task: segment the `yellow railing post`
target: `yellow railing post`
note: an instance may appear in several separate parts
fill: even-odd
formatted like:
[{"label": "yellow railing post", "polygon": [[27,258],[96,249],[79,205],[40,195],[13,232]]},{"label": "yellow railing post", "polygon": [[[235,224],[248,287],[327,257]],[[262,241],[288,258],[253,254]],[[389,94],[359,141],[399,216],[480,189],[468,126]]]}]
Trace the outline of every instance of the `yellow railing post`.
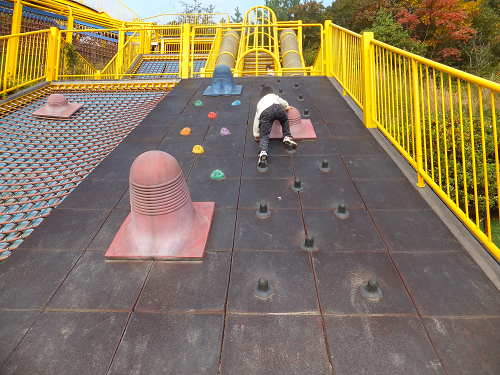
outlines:
[{"label": "yellow railing post", "polygon": [[74,30],[74,19],[73,14],[71,8],[70,9],[70,13],[67,19],[67,25],[66,42],[72,44],[73,38],[73,32],[70,32]]},{"label": "yellow railing post", "polygon": [[302,24],[302,20],[299,20],[298,23],[298,32],[297,34],[298,46],[300,54],[302,55],[303,43],[303,35]]},{"label": "yellow railing post", "polygon": [[418,68],[418,64],[415,59],[411,59],[412,78],[413,98],[414,117],[415,125],[415,141],[417,168],[417,174],[418,178],[417,185],[419,187],[425,187],[424,179],[422,175],[423,168],[422,149],[422,139],[420,117],[419,85]]},{"label": "yellow railing post", "polygon": [[347,91],[345,90],[346,84],[346,75],[347,77],[346,64],[347,58],[346,43],[345,38],[346,40],[346,33],[342,31],[341,36],[341,51],[342,71],[342,80],[341,85],[343,88],[343,95],[347,95]]},{"label": "yellow railing post", "polygon": [[120,79],[119,74],[123,73],[122,72],[122,68],[124,64],[124,53],[125,51],[123,47],[124,47],[125,41],[125,32],[123,29],[119,31],[118,48],[118,53],[116,61],[116,70],[115,79]]},{"label": "yellow railing post", "polygon": [[46,65],[46,81],[54,81],[57,77],[57,69],[59,57],[59,44],[60,30],[55,27],[51,27],[49,36],[47,52]]},{"label": "yellow railing post", "polygon": [[186,23],[183,25],[181,37],[182,38],[181,42],[182,47],[180,59],[181,64],[180,69],[180,78],[187,78],[189,77],[190,43],[190,24]]},{"label": "yellow railing post", "polygon": [[[7,88],[7,81],[10,80],[15,81],[17,74],[17,66],[19,50],[19,37],[9,37],[7,48],[6,65],[4,80],[4,89]],[[21,0],[14,0],[14,7],[12,21],[11,34],[18,34],[21,32],[22,12],[22,5]]]},{"label": "yellow railing post", "polygon": [[376,126],[372,120],[373,116],[374,100],[372,86],[373,88],[373,48],[371,42],[374,38],[374,32],[364,32],[361,37],[362,63],[362,84],[363,90],[362,94],[363,98],[363,115],[364,123],[367,128],[375,128]]},{"label": "yellow railing post", "polygon": [[325,70],[324,74],[328,76],[331,76],[330,67],[332,63],[332,52],[331,48],[332,44],[332,37],[331,28],[330,26],[332,22],[331,20],[326,20],[324,24],[324,30],[323,37],[321,41],[321,46],[320,48],[325,50],[326,61],[324,62],[325,66]]}]

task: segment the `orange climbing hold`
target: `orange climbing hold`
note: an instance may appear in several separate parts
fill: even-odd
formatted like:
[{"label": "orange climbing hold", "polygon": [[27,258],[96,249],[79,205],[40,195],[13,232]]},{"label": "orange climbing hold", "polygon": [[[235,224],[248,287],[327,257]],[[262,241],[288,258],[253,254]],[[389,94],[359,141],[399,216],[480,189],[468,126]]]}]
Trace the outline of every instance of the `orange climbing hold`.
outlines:
[{"label": "orange climbing hold", "polygon": [[182,129],[180,133],[182,135],[189,135],[191,133],[191,129],[188,127],[186,127]]}]

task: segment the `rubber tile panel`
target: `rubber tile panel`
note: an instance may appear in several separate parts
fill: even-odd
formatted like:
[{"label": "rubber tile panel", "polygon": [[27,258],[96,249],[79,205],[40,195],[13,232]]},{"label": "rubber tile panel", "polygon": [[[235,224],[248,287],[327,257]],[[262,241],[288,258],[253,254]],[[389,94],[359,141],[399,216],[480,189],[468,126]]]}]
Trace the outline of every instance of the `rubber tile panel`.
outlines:
[{"label": "rubber tile panel", "polygon": [[[219,108],[229,106],[235,101],[238,100],[242,103],[243,107],[245,107],[244,103],[248,105],[250,101],[251,99],[251,95],[252,83],[236,83],[236,80],[235,82],[236,85],[242,85],[242,91],[241,95],[237,96],[225,96],[221,97],[219,104]],[[232,106],[235,107],[240,107],[241,105],[239,106]]]},{"label": "rubber tile panel", "polygon": [[246,179],[246,178],[241,181],[240,197],[238,207],[241,208],[258,209],[261,203],[266,203],[269,209],[295,208],[299,209],[300,205],[298,193],[292,190],[291,187],[294,183],[294,179]]},{"label": "rubber tile panel", "polygon": [[[248,98],[245,102],[244,98],[236,99],[223,98],[219,104],[217,108],[217,114],[234,113],[248,113],[249,111],[250,97],[249,95]],[[239,100],[241,104],[237,105],[232,105],[232,103],[237,100]]]},{"label": "rubber tile panel", "polygon": [[297,209],[272,209],[270,216],[266,218],[261,218],[256,215],[257,207],[256,209],[238,210],[235,237],[235,242],[234,249],[251,250],[286,250],[301,251],[300,245],[304,242],[305,236],[301,212]]},{"label": "rubber tile panel", "polygon": [[133,141],[123,140],[107,157],[126,158],[134,158],[134,159],[143,153],[151,150],[155,150],[161,142],[158,140],[139,140]]},{"label": "rubber tile panel", "polygon": [[[287,156],[294,155],[297,153],[289,153],[286,151],[284,143],[281,141],[275,140],[270,140],[268,147],[268,163],[270,167],[272,160],[273,156]],[[259,142],[255,141],[253,137],[253,132],[251,128],[248,128],[248,132],[252,133],[252,137],[247,138],[245,141],[245,156],[255,157],[256,164],[258,160],[257,156],[259,155],[260,151]],[[300,142],[299,145],[300,148]]]},{"label": "rubber tile panel", "polygon": [[[372,136],[369,130],[365,127],[363,123],[355,122],[343,122],[339,123],[327,123],[326,126],[332,138],[371,138]],[[334,119],[331,120],[334,121]]]},{"label": "rubber tile panel", "polygon": [[2,272],[0,274],[0,309],[43,309],[74,265],[80,256],[81,252],[51,251],[15,251],[1,265]]},{"label": "rubber tile panel", "polygon": [[374,138],[339,138],[334,140],[337,147],[338,151],[342,157],[347,156],[366,156],[377,155],[386,156],[387,154],[386,152]]},{"label": "rubber tile panel", "polygon": [[2,374],[52,374],[56,375],[77,374],[105,374],[119,342],[128,318],[129,313],[85,312],[58,312],[52,311],[43,313],[38,319],[18,348],[2,369]]},{"label": "rubber tile panel", "polygon": [[356,180],[355,184],[368,209],[398,209],[402,210],[419,209],[429,209],[430,207],[426,201],[422,197],[416,189],[418,188],[405,179],[403,180]]},{"label": "rubber tile panel", "polygon": [[449,374],[500,374],[500,346],[496,344],[500,342],[500,318],[488,318],[470,319],[437,317],[435,318],[424,318],[423,321],[431,339],[445,367]]},{"label": "rubber tile panel", "polygon": [[235,374],[257,374],[318,375],[331,375],[331,368],[328,358],[320,316],[282,315],[228,315],[226,324],[220,371],[220,375]]},{"label": "rubber tile panel", "polygon": [[47,308],[52,309],[83,310],[132,310],[151,267],[152,261],[120,260],[108,261],[104,259],[104,252],[98,251],[85,252],[50,302]]},{"label": "rubber tile panel", "polygon": [[240,181],[237,179],[213,180],[213,179],[202,181],[194,179],[190,179],[187,183],[192,202],[215,202],[215,208],[237,208]]},{"label": "rubber tile panel", "polygon": [[268,159],[268,169],[264,171],[258,170],[258,155],[254,156],[246,152],[246,155],[243,160],[243,166],[242,177],[246,179],[294,179],[294,173],[291,156],[270,156]]},{"label": "rubber tile panel", "polygon": [[349,217],[344,219],[339,218],[334,214],[334,210],[305,210],[303,211],[307,234],[312,235],[320,251],[366,251],[387,250],[371,220],[366,210],[354,209],[348,209],[349,213]]},{"label": "rubber tile panel", "polygon": [[163,126],[168,128],[174,124],[182,110],[179,110],[179,114],[171,114],[165,113],[165,111],[158,107],[161,104],[157,104],[157,106],[139,123],[138,127],[151,126]]},{"label": "rubber tile panel", "polygon": [[220,170],[225,174],[226,178],[240,178],[241,174],[243,158],[239,156],[234,157],[197,157],[189,175],[189,179],[204,180],[209,180],[213,171]]},{"label": "rubber tile panel", "polygon": [[[188,139],[184,140],[172,140],[166,139],[159,144],[158,149],[159,151],[163,151],[168,153],[173,156],[177,159],[182,158],[186,158],[190,157],[193,158],[199,155],[192,152],[194,145],[200,145],[201,143],[200,141]],[[187,171],[184,168],[183,171],[186,174]]]},{"label": "rubber tile panel", "polygon": [[247,125],[248,115],[249,117],[248,112],[231,113],[223,112],[221,113],[216,113],[217,117],[213,119],[212,120],[211,125]]},{"label": "rubber tile panel", "polygon": [[297,144],[296,151],[293,155],[303,156],[304,155],[339,155],[332,140],[330,139],[318,139],[316,140],[308,140],[298,141]]},{"label": "rubber tile panel", "polygon": [[426,316],[500,316],[500,292],[469,255],[465,252],[449,253],[395,253],[391,255],[412,299],[421,315]]},{"label": "rubber tile panel", "polygon": [[[345,252],[335,253],[318,251],[313,253],[313,261],[323,315],[324,314],[418,314],[411,301],[405,288],[394,267],[390,258],[386,252]],[[366,283],[372,278],[377,278],[382,294],[379,299],[369,299],[362,294],[361,286]]]},{"label": "rubber tile panel", "polygon": [[338,375],[364,374],[377,375],[415,375],[446,374],[440,361],[418,317],[408,316],[326,316],[324,318],[333,367],[333,374]]},{"label": "rubber tile panel", "polygon": [[42,222],[21,244],[17,250],[31,249],[32,250],[66,250],[81,251],[85,250],[107,218],[111,210],[85,210],[67,209],[55,208]]},{"label": "rubber tile panel", "polygon": [[[179,125],[175,124],[169,131],[164,139],[168,141],[184,140],[191,141],[195,141],[201,144],[208,130],[209,126],[208,124],[202,125],[189,126]],[[179,133],[187,127],[191,130],[189,135],[183,135]]]},{"label": "rubber tile panel", "polygon": [[[120,228],[129,214],[131,209],[114,209],[108,217],[95,236],[90,244],[88,245],[87,250],[98,250],[103,251],[107,251],[117,233]],[[126,196],[129,196],[128,192]]]},{"label": "rubber tile panel", "polygon": [[342,158],[349,173],[353,179],[378,179],[382,180],[393,179],[403,179],[406,177],[403,173],[390,157],[386,155],[368,155],[366,156],[343,156]]},{"label": "rubber tile panel", "polygon": [[2,344],[2,349],[0,352],[0,367],[4,364],[9,357],[15,350],[18,345],[26,334],[40,313],[39,311],[0,311],[0,322],[2,323],[0,326],[0,341]]},{"label": "rubber tile panel", "polygon": [[202,106],[197,106],[195,103],[197,102],[192,102],[185,108],[184,112],[198,115],[207,116],[211,112],[216,112],[217,108],[218,108],[219,104],[218,102],[213,102],[209,103],[205,102]]},{"label": "rubber tile panel", "polygon": [[125,139],[126,141],[135,140],[162,140],[170,129],[170,126],[160,125],[152,125],[148,126],[139,126],[130,132]]},{"label": "rubber tile panel", "polygon": [[[236,251],[233,256],[227,306],[227,312],[264,313],[319,313],[317,297],[313,273],[308,252],[272,251]],[[254,293],[254,287],[260,277],[266,277],[273,290],[273,294],[267,298],[259,298]]]},{"label": "rubber tile panel", "polygon": [[340,203],[345,203],[348,210],[351,209],[365,208],[363,201],[357,191],[352,181],[347,179],[323,179],[312,180],[306,179],[301,181],[304,188],[300,193],[301,201],[304,209],[337,209]]},{"label": "rubber tile panel", "polygon": [[92,180],[116,180],[127,181],[129,180],[130,170],[132,164],[135,159],[133,158],[121,158],[105,157],[97,166],[86,178]]},{"label": "rubber tile panel", "polygon": [[181,375],[188,374],[212,375],[217,374],[224,322],[224,315],[202,314],[156,314],[134,313],[128,325],[127,329],[111,366],[109,374],[131,374],[140,372],[142,374],[160,374],[160,373]]},{"label": "rubber tile panel", "polygon": [[84,179],[61,203],[57,208],[64,209],[78,209],[82,208],[95,210],[102,209],[113,209],[119,201],[127,189],[129,184],[128,181],[120,180],[114,180],[110,181],[104,180],[100,180]]},{"label": "rubber tile panel", "polygon": [[204,149],[204,153],[198,155],[201,157],[206,157],[210,156],[217,157],[231,157],[242,156],[244,151],[245,141],[244,139],[225,139],[213,140],[204,140],[202,145]]},{"label": "rubber tile panel", "polygon": [[413,210],[409,211],[393,210],[371,210],[370,213],[376,225],[388,248],[392,252],[429,252],[452,251],[464,251],[463,247],[433,210]]},{"label": "rubber tile panel", "polygon": [[234,236],[236,221],[236,209],[215,209],[210,231],[206,246],[204,251],[231,251],[233,247]]},{"label": "rubber tile panel", "polygon": [[[209,129],[205,137],[206,140],[216,140],[241,139],[245,139],[247,132],[247,127],[236,125],[224,125],[226,126],[212,124]],[[221,129],[225,128],[231,133],[227,135],[221,135]]]},{"label": "rubber tile panel", "polygon": [[330,135],[318,112],[317,120],[315,115],[308,119],[311,120],[313,127],[317,137],[317,139],[329,139]]},{"label": "rubber tile panel", "polygon": [[208,116],[210,111],[206,111],[205,113],[194,113],[188,110],[180,115],[175,123],[175,125],[183,126],[187,127],[194,126],[206,125],[210,124],[211,120]]},{"label": "rubber tile panel", "polygon": [[225,303],[230,270],[231,254],[226,252],[206,253],[202,262],[155,262],[142,292],[135,311],[150,312],[195,312],[200,311],[223,312]]},{"label": "rubber tile panel", "polygon": [[[325,120],[325,122],[332,122],[333,120],[338,121],[338,113],[353,111],[349,105],[343,98],[337,99],[333,99],[330,101],[323,101],[322,99],[318,99],[318,95],[313,95],[313,99],[317,108],[322,116]],[[356,119],[352,121],[357,122]]]},{"label": "rubber tile panel", "polygon": [[[350,178],[342,160],[338,155],[319,156],[292,156],[296,177],[300,179],[343,179]],[[320,169],[324,160],[326,160],[330,169],[327,173],[322,171]]]}]

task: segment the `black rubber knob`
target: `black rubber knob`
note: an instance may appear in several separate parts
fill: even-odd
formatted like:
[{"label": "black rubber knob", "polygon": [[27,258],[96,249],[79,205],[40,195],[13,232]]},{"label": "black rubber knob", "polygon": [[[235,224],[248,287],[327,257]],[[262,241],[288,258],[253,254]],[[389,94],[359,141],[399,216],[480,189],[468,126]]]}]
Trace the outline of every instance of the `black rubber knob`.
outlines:
[{"label": "black rubber knob", "polygon": [[290,188],[295,191],[302,191],[304,188],[300,179],[296,179],[294,182],[293,186]]},{"label": "black rubber knob", "polygon": [[302,249],[306,251],[313,251],[317,249],[317,246],[314,241],[314,237],[311,235],[307,235],[305,239],[305,241],[301,246]]}]

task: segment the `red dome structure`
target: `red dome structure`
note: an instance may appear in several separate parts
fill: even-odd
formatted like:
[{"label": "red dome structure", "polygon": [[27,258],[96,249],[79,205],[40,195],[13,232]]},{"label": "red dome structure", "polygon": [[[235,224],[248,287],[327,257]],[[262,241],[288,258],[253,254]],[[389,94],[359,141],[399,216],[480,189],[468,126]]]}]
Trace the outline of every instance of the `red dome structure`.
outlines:
[{"label": "red dome structure", "polygon": [[215,202],[192,203],[190,196],[182,171],[177,161],[173,156],[161,151],[149,151],[140,155],[132,164],[129,177],[131,213],[124,222],[105,255],[108,259],[154,259],[161,260],[176,259],[190,259],[197,260],[202,259],[211,224]]},{"label": "red dome structure", "polygon": [[[299,111],[295,107],[291,107],[287,112],[288,120],[289,118],[290,129],[292,136],[295,140],[300,139],[317,139],[317,137],[312,124],[309,119],[302,119]],[[281,125],[278,121],[274,121],[272,129],[270,135],[270,139],[276,139],[280,140],[283,138]]]}]

